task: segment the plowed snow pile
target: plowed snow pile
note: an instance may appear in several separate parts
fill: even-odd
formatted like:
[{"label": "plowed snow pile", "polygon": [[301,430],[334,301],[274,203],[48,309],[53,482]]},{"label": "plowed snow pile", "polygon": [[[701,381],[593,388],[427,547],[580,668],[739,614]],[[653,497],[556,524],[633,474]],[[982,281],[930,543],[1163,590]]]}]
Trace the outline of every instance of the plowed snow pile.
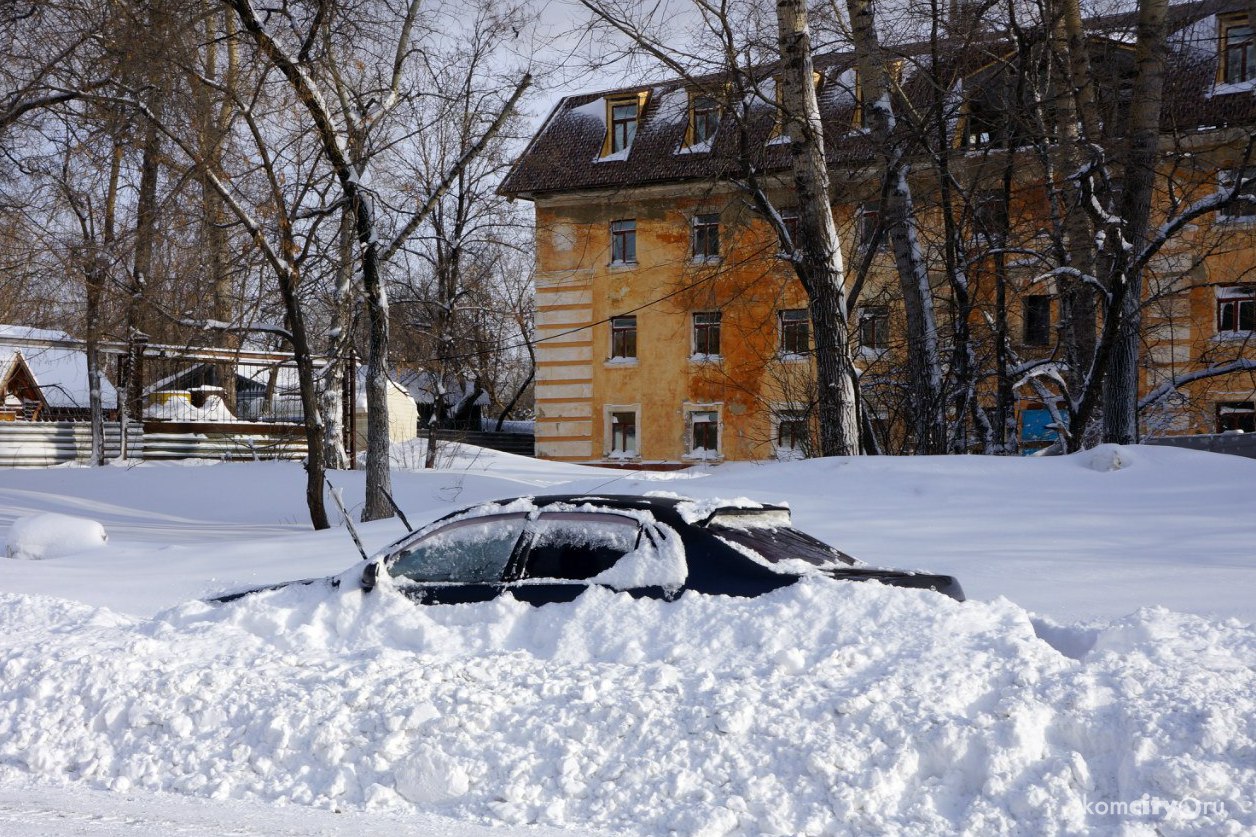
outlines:
[{"label": "plowed snow pile", "polygon": [[436,811],[465,819],[663,834],[822,834],[880,830],[919,834],[1070,831],[1141,824],[1148,828],[1236,834],[1256,828],[1256,632],[1241,624],[1148,609],[1096,633],[1058,628],[1040,639],[1026,611],[1005,600],[959,604],[931,593],[814,580],[753,601],[687,595],[669,604],[594,589],[571,604],[532,608],[509,599],[481,605],[420,608],[383,587],[369,594],[319,584],[267,593],[221,607],[190,603],[146,621],[43,597],[0,594],[0,780],[27,775],[117,789],[140,788],[331,807]]}]

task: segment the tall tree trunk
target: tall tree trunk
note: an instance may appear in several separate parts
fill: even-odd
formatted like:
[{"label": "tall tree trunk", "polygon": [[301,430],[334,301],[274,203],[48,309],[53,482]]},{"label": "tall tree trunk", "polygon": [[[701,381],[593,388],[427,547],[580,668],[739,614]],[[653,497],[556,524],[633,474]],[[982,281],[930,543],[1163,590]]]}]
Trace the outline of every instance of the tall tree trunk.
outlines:
[{"label": "tall tree trunk", "polygon": [[[1067,60],[1070,95],[1057,98],[1057,124],[1062,170],[1071,175],[1087,162],[1090,144],[1101,142],[1101,130],[1079,0],[1060,0],[1053,31],[1054,49]],[[1072,399],[1077,399],[1085,387],[1097,346],[1097,301],[1094,287],[1078,278],[1061,277],[1060,283],[1061,336],[1066,364],[1065,378]],[[1064,228],[1067,264],[1085,276],[1095,276],[1098,264],[1094,244],[1094,228],[1085,204],[1085,191],[1080,184],[1072,184],[1064,209]],[[1071,415],[1069,433],[1062,435],[1066,450],[1078,450],[1084,440],[1085,428],[1074,427]]]},{"label": "tall tree trunk", "polygon": [[883,172],[882,217],[895,260],[906,317],[908,365],[911,394],[910,404],[915,436],[915,451],[923,453],[944,453],[946,446],[946,432],[937,326],[927,267],[919,244],[911,190],[908,180],[909,167],[901,147],[895,143],[895,119],[891,99],[889,70],[879,42],[871,0],[847,0],[858,70],[863,116],[875,146],[881,150]]},{"label": "tall tree trunk", "polygon": [[361,519],[367,521],[393,517],[394,512],[387,496],[391,495],[389,420],[387,399],[389,382],[387,369],[389,329],[387,296],[382,280],[371,200],[362,190],[354,188],[349,202],[356,219],[356,230],[361,251],[362,276],[368,323],[368,351],[366,381],[367,399],[367,463],[365,503]]},{"label": "tall tree trunk", "polygon": [[313,527],[317,530],[331,528],[324,501],[325,464],[323,448],[323,430],[318,407],[314,367],[303,312],[297,294],[299,276],[290,271],[281,271],[278,276],[280,289],[287,315],[292,351],[298,374],[299,388],[304,417],[304,432],[307,449],[305,468],[307,472],[306,497]]},{"label": "tall tree trunk", "polygon": [[820,450],[822,456],[845,456],[859,454],[859,428],[854,387],[854,369],[850,358],[844,280],[844,267],[830,201],[829,175],[825,158],[823,131],[813,79],[814,72],[805,0],[778,0],[776,7],[781,60],[782,120],[790,141],[793,176],[799,211],[799,258],[794,261],[795,270],[809,298],[809,309],[815,334]]},{"label": "tall tree trunk", "polygon": [[1113,283],[1120,286],[1120,293],[1113,296],[1119,309],[1109,311],[1108,317],[1116,317],[1119,322],[1103,387],[1103,436],[1105,443],[1130,444],[1137,442],[1137,404],[1142,293],[1142,272],[1139,264],[1131,264],[1132,257],[1146,245],[1152,197],[1159,154],[1160,123],[1166,46],[1166,23],[1168,0],[1143,0],[1139,8],[1136,54],[1137,71],[1131,100],[1129,149],[1123,167],[1125,190],[1122,197],[1123,241],[1112,242],[1109,250],[1114,261]]},{"label": "tall tree trunk", "polygon": [[323,424],[323,446],[325,463],[330,470],[351,467],[344,443],[344,381],[347,358],[352,349],[351,333],[353,301],[352,284],[354,264],[354,227],[352,215],[342,213],[339,234],[339,261],[336,267],[336,280],[333,292],[332,315],[328,353],[329,363],[324,369],[319,403]]},{"label": "tall tree trunk", "polygon": [[[124,150],[121,142],[115,140],[110,160],[110,168],[104,206],[102,237],[98,247],[93,247],[86,279],[86,345],[91,433],[91,465],[104,466],[106,458],[104,408],[102,394],[99,342],[101,335],[101,303],[107,281],[108,269],[107,259],[112,250],[116,237],[116,209],[122,159]],[[120,448],[125,450],[125,441],[120,439]]]}]

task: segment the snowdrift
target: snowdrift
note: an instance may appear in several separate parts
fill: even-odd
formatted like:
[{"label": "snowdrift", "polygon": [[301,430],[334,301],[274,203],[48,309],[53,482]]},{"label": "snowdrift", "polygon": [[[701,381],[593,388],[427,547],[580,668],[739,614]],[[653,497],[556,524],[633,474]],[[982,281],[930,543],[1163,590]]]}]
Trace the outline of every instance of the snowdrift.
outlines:
[{"label": "snowdrift", "polygon": [[595,589],[570,604],[532,608],[509,599],[478,605],[422,608],[384,587],[370,594],[318,584],[284,589],[216,607],[194,602],[141,621],[58,600],[0,593],[0,780],[32,776],[120,790],[139,788],[210,797],[278,801],[341,809],[423,810],[479,821],[653,834],[831,834],[884,830],[917,834],[1074,831],[1132,824],[1116,804],[1161,801],[1162,808],[1137,820],[1151,828],[1212,833],[1256,829],[1251,803],[1256,789],[1256,634],[1250,626],[1149,609],[1083,637],[1060,627],[1040,638],[1028,613],[1007,601],[959,603],[928,593],[815,579],[753,601],[687,594],[668,604]]}]

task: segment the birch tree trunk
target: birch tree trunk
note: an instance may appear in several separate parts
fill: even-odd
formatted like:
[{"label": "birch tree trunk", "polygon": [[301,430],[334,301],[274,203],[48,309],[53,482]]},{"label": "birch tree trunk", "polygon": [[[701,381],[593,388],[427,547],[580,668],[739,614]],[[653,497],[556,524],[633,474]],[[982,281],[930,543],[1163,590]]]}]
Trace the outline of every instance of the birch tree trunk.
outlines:
[{"label": "birch tree trunk", "polygon": [[926,263],[919,243],[911,190],[908,182],[909,166],[894,138],[895,120],[890,93],[889,70],[879,42],[871,0],[847,0],[865,124],[882,156],[883,182],[881,214],[895,260],[906,317],[909,384],[911,391],[910,407],[915,435],[915,450],[920,453],[945,453],[947,438],[942,390],[942,375],[937,326]]},{"label": "birch tree trunk", "polygon": [[813,78],[813,62],[805,0],[778,0],[776,8],[781,60],[782,124],[790,139],[793,177],[798,202],[800,243],[794,268],[809,298],[809,309],[815,334],[820,450],[822,456],[846,456],[859,454],[859,427],[854,386],[854,371],[849,352],[843,261],[830,201],[830,182],[824,151],[824,137]]},{"label": "birch tree trunk", "polygon": [[354,261],[353,256],[354,237],[353,220],[347,212],[341,216],[339,235],[339,262],[336,268],[336,279],[333,291],[332,314],[328,352],[329,362],[323,371],[320,404],[323,422],[323,442],[325,465],[332,469],[343,469],[350,466],[344,444],[344,408],[343,393],[346,359],[351,350],[350,331],[353,303],[352,282]]}]

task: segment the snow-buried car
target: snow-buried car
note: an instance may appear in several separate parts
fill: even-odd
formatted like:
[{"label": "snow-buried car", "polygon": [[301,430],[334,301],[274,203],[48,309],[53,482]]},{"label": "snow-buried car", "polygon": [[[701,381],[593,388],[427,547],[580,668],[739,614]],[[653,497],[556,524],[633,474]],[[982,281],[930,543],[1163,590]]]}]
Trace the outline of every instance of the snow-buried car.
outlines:
[{"label": "snow-buried car", "polygon": [[[706,501],[659,495],[551,495],[489,502],[455,512],[405,535],[369,559],[365,566],[328,579],[309,579],[288,584],[359,584],[367,591],[386,584],[422,604],[449,604],[485,601],[506,594],[536,605],[573,600],[592,584],[628,592],[634,596],[672,599],[685,591],[746,597],[764,594],[810,575],[842,580],[871,580],[894,586],[934,590],[963,602],[962,588],[954,577],[871,567],[792,527],[788,508],[744,500]],[[249,594],[288,586],[281,584],[230,593],[211,600],[227,603]]]}]

